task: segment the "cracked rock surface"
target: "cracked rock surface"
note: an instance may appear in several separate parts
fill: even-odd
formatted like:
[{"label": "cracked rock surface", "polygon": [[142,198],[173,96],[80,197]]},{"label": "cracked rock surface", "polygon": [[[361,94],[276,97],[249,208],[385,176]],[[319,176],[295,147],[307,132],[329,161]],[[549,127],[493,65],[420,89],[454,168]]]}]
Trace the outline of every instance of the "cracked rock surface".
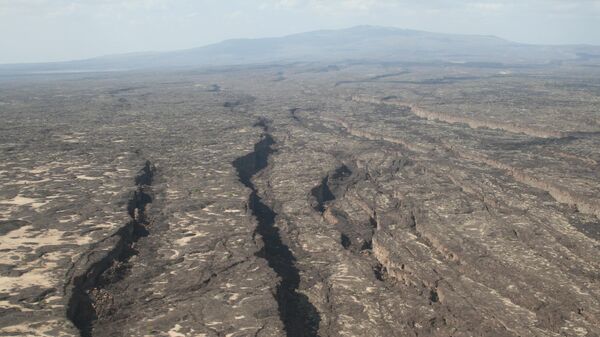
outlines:
[{"label": "cracked rock surface", "polygon": [[327,73],[316,71],[314,64],[287,66],[241,67],[227,71],[85,74],[23,77],[0,82],[0,265],[0,336],[457,336],[600,336],[600,116],[598,112],[598,70],[572,64],[500,69],[457,65],[382,65],[340,64]]}]

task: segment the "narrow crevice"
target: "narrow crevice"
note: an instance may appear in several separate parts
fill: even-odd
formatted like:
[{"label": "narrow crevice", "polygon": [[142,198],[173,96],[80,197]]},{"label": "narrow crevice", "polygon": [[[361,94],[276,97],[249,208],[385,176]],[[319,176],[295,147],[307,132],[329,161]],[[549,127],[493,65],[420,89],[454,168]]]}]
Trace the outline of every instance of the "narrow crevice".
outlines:
[{"label": "narrow crevice", "polygon": [[265,117],[259,117],[257,122],[252,126],[257,127],[261,127],[264,132],[268,132],[269,130],[269,126],[271,122],[270,120]]},{"label": "narrow crevice", "polygon": [[[298,292],[300,284],[300,274],[295,264],[296,260],[291,250],[282,240],[279,228],[275,227],[275,219],[277,215],[262,199],[258,194],[258,191],[251,178],[268,166],[268,157],[273,151],[272,147],[275,143],[273,139],[269,134],[265,134],[259,142],[255,144],[253,152],[234,160],[232,164],[236,168],[240,181],[251,190],[248,205],[258,224],[256,231],[263,239],[264,246],[257,255],[265,259],[281,280],[277,288],[277,298],[279,314],[288,337],[297,337],[318,336],[320,317],[316,309],[309,301],[308,297]],[[266,131],[268,127],[267,123],[262,122],[260,126]]]},{"label": "narrow crevice", "polygon": [[230,109],[231,112],[242,113],[247,113],[248,109],[248,108],[256,99],[256,97],[247,95],[243,95],[245,96],[238,97],[235,99],[229,100],[223,103],[223,107]]},{"label": "narrow crevice", "polygon": [[[131,266],[129,262],[130,258],[137,254],[135,243],[141,238],[149,235],[148,226],[150,222],[146,215],[146,206],[152,202],[152,191],[150,187],[154,178],[156,167],[149,160],[136,176],[135,181],[137,188],[133,193],[127,205],[127,211],[132,219],[115,233],[111,238],[117,241],[110,250],[106,251],[93,248],[87,259],[94,261],[81,275],[76,276],[71,280],[72,288],[72,293],[67,306],[67,316],[78,329],[82,337],[92,337],[95,320],[109,316],[116,310],[113,306],[113,294],[107,290],[108,286],[125,278]],[[104,254],[98,258],[93,257],[98,254]]]},{"label": "narrow crevice", "polygon": [[332,192],[329,187],[329,176],[327,176],[322,179],[320,184],[315,187],[311,190],[311,194],[314,198],[315,202],[313,203],[313,207],[316,212],[323,213],[325,210],[325,205],[326,203],[335,199],[335,195]]},{"label": "narrow crevice", "polygon": [[211,84],[207,90],[209,92],[219,92],[221,91],[221,87],[217,84],[212,84],[212,86]]},{"label": "narrow crevice", "polygon": [[387,271],[386,267],[381,264],[382,263],[377,262],[373,267],[373,272],[376,279],[380,281],[385,281],[387,277]]},{"label": "narrow crevice", "polygon": [[[368,222],[357,224],[349,220],[346,213],[336,208],[335,200],[345,198],[350,187],[362,180],[368,180],[377,185],[372,176],[368,172],[364,172],[354,167],[352,171],[348,166],[342,165],[331,174],[325,177],[320,184],[313,189],[313,206],[317,211],[321,211],[322,216],[340,232],[340,242],[343,247],[369,259],[371,263],[374,278],[391,286],[395,281],[394,276],[389,274],[386,263],[374,251],[374,238],[380,226],[377,213],[373,206],[369,206],[365,203],[362,209],[368,213]],[[420,234],[416,230],[416,218],[411,208],[399,221],[420,238]],[[430,302],[437,302],[437,296],[431,295]],[[400,162],[394,161],[392,166],[397,167]],[[329,199],[322,197],[330,193]],[[389,172],[393,174],[397,171],[393,169]],[[352,241],[351,237],[356,238],[356,242]]]},{"label": "narrow crevice", "polygon": [[[380,218],[375,207],[361,200],[363,204],[361,208],[368,214],[368,220],[361,223],[352,221],[349,216],[336,205],[336,200],[342,201],[346,198],[355,198],[346,194],[350,188],[362,180],[368,180],[376,186],[377,193],[382,193],[376,181],[369,173],[352,166],[352,171],[347,165],[342,165],[332,173],[323,178],[320,185],[316,186],[312,191],[314,209],[321,212],[322,216],[340,232],[340,244],[346,249],[360,256],[370,263],[374,279],[391,292],[401,288],[403,284],[409,285],[402,277],[405,268],[404,264],[396,266],[390,263],[386,254],[381,254],[381,247],[376,247],[377,243],[374,239],[379,229],[393,217],[393,221],[417,236],[417,240],[431,247],[431,245],[418,230],[417,217],[419,213],[411,202],[397,203],[394,208],[402,211],[398,214],[385,214]],[[413,285],[416,291],[428,301],[429,305],[443,305],[436,285]],[[404,160],[393,160],[389,170],[385,171],[392,175],[411,162]]]},{"label": "narrow crevice", "polygon": [[312,198],[311,203],[314,210],[320,213],[326,221],[335,226],[340,233],[340,244],[346,249],[352,250],[356,252],[367,251],[372,248],[372,238],[376,225],[376,220],[370,216],[368,223],[364,223],[358,224],[350,220],[348,214],[334,205],[332,202],[339,198],[343,198],[349,188],[360,180],[364,179],[365,175],[354,167],[351,170],[347,165],[343,164],[322,179],[320,184],[314,187],[311,191]]},{"label": "narrow crevice", "polygon": [[343,193],[342,188],[346,188],[350,183],[349,178],[353,176],[353,171],[346,165],[342,164],[331,173],[324,177],[319,185],[318,185],[311,190],[311,194],[314,198],[313,208],[322,214],[325,210],[327,203],[336,199],[336,195]]},{"label": "narrow crevice", "polygon": [[341,233],[340,237],[340,241],[342,245],[345,249],[349,249],[352,243],[351,240],[346,234],[342,233]]},{"label": "narrow crevice", "polygon": [[373,238],[376,232],[378,227],[378,223],[376,219],[376,211],[372,210],[372,215],[369,215],[369,227],[370,231],[369,235],[365,237],[365,239],[361,248],[361,251],[365,251],[372,252],[373,246]]},{"label": "narrow crevice", "polygon": [[429,299],[431,303],[437,303],[439,301],[439,297],[438,293],[436,289],[432,288],[433,289],[430,289]]},{"label": "narrow crevice", "polygon": [[300,109],[301,108],[293,108],[288,110],[292,118],[293,119],[297,122],[301,122],[299,118],[296,114]]}]

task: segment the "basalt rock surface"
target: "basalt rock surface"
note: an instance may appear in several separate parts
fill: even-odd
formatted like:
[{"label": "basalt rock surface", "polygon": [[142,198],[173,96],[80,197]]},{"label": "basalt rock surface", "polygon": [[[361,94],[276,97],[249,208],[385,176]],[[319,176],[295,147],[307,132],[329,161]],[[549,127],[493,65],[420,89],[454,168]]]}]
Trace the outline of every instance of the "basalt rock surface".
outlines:
[{"label": "basalt rock surface", "polygon": [[354,64],[241,67],[229,70],[146,73],[78,74],[22,77],[0,82],[0,314],[0,336],[322,336],[600,336],[600,129],[598,68],[572,64],[511,68],[430,64]]}]

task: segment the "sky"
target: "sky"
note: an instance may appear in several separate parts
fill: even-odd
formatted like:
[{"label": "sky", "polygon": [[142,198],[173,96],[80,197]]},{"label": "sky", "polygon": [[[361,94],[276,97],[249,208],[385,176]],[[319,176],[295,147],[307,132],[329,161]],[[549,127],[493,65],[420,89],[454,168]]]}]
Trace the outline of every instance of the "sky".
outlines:
[{"label": "sky", "polygon": [[15,63],[60,61],[131,52],[173,50],[197,47],[233,38],[252,38],[278,36],[314,30],[344,28],[359,25],[377,25],[437,32],[494,35],[518,42],[544,44],[600,44],[600,0],[404,0],[0,0],[0,63]]}]

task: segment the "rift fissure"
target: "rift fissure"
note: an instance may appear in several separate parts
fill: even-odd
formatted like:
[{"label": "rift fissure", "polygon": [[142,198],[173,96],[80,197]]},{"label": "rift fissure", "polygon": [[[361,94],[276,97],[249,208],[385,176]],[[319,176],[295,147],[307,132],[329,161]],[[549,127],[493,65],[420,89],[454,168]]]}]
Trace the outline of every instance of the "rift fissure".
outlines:
[{"label": "rift fissure", "polygon": [[[313,207],[316,211],[320,212],[327,221],[333,224],[340,232],[340,244],[346,249],[352,249],[355,244],[354,249],[355,253],[362,252],[368,252],[368,256],[372,256],[374,259],[372,267],[374,277],[378,280],[384,282],[388,281],[388,271],[386,265],[378,258],[377,254],[373,254],[373,238],[379,226],[376,211],[372,209],[368,219],[368,223],[360,225],[351,223],[347,218],[345,213],[335,208],[335,205],[330,204],[336,200],[344,198],[348,189],[362,179],[369,179],[369,172],[362,172],[354,166],[351,168],[344,164],[337,168],[333,172],[322,179],[321,184],[312,189],[312,195],[316,200]],[[361,245],[357,245],[359,242],[354,243],[350,237],[351,233],[358,234]],[[414,223],[414,216],[411,212],[411,219]]]},{"label": "rift fissure", "polygon": [[[144,167],[140,170],[135,179],[136,189],[127,204],[127,211],[131,218],[129,222],[117,231],[112,237],[117,239],[114,245],[103,257],[91,264],[83,274],[76,276],[71,280],[72,292],[67,309],[67,316],[78,329],[82,337],[89,337],[93,336],[94,323],[98,318],[109,316],[113,313],[115,308],[111,308],[113,295],[106,289],[109,285],[125,278],[128,271],[131,267],[129,261],[132,256],[137,254],[135,243],[141,238],[149,235],[148,226],[150,222],[146,214],[146,206],[152,202],[153,196],[151,186],[157,169],[150,161],[146,161]],[[89,256],[97,253],[93,248]]]},{"label": "rift fissure", "polygon": [[343,164],[331,174],[324,177],[319,185],[315,187],[311,190],[311,194],[316,199],[316,203],[313,207],[317,212],[323,213],[325,210],[325,206],[327,203],[336,199],[336,194],[341,186],[346,186],[351,184],[352,182],[347,180],[353,175],[352,170]]},{"label": "rift fissure", "polygon": [[[295,263],[296,259],[289,247],[283,242],[279,229],[275,225],[276,214],[273,209],[263,202],[262,198],[258,194],[258,190],[252,181],[253,177],[268,166],[268,158],[273,151],[272,146],[275,142],[269,133],[265,133],[260,141],[254,145],[254,151],[233,161],[232,165],[236,168],[240,181],[251,190],[248,206],[258,223],[256,231],[262,238],[264,245],[258,255],[267,260],[268,264],[280,278],[276,296],[280,318],[283,322],[287,337],[311,337],[318,336],[320,317],[316,309],[304,294],[297,292],[300,285],[300,275]],[[267,131],[267,127],[263,125],[263,129]]]},{"label": "rift fissure", "polygon": [[[322,179],[320,184],[316,186],[311,190],[312,199],[312,206],[314,210],[322,214],[325,220],[335,225],[336,229],[340,232],[340,244],[346,249],[352,249],[358,251],[367,250],[371,249],[371,239],[376,226],[375,219],[370,216],[369,224],[364,225],[353,224],[348,218],[348,214],[330,203],[344,196],[349,187],[364,178],[362,172],[354,167],[351,168],[343,164]],[[372,229],[369,234],[367,228]]]}]

